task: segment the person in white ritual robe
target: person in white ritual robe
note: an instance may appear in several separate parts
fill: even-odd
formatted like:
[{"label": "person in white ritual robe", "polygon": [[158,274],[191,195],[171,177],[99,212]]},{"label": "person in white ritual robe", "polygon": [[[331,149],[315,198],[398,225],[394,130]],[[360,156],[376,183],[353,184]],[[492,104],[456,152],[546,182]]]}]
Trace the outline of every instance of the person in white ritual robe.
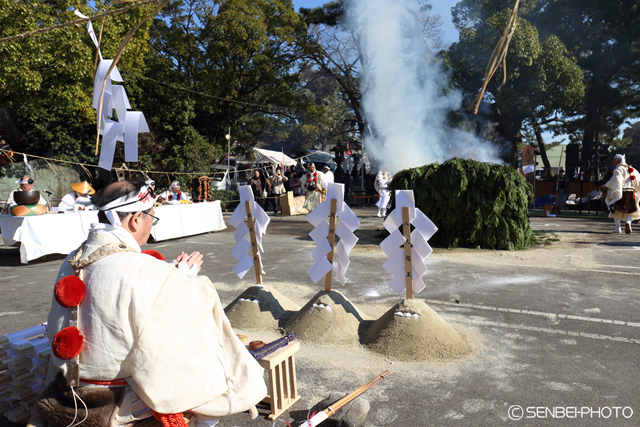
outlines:
[{"label": "person in white ritual robe", "polygon": [[93,207],[91,200],[89,196],[95,194],[95,191],[87,181],[80,182],[71,184],[72,191],[68,193],[62,198],[58,207],[58,211],[85,210]]},{"label": "person in white ritual robe", "polygon": [[325,177],[323,173],[317,171],[314,163],[309,164],[307,173],[301,176],[302,186],[305,191],[305,200],[303,207],[310,212],[323,201],[323,194],[326,193],[325,184]]},{"label": "person in white ritual robe", "polygon": [[324,187],[326,188],[328,184],[328,183],[332,183],[335,182],[334,179],[334,174],[335,173],[331,172],[329,165],[325,165],[323,169],[323,171],[325,178],[325,182]]},{"label": "person in white ritual robe", "polygon": [[[17,190],[11,191],[6,201],[5,206],[7,210],[12,206],[14,206],[17,204],[14,199],[14,193],[21,191],[30,191],[34,190],[34,180],[28,176],[24,176],[19,180],[15,182],[20,185]],[[47,203],[41,195],[38,204],[45,205],[46,207]]]},{"label": "person in white ritual robe", "polygon": [[389,185],[392,180],[391,174],[387,171],[379,171],[376,176],[374,183],[374,187],[379,194],[379,199],[376,204],[378,208],[377,217],[386,216],[386,211],[390,200],[390,196]]},{"label": "person in white ritual robe", "polygon": [[169,189],[162,193],[160,196],[162,198],[167,202],[184,200],[188,200],[185,193],[180,190],[180,185],[179,181],[173,181]]},{"label": "person in white ritual robe", "polygon": [[640,218],[640,208],[638,204],[640,198],[639,183],[640,175],[636,169],[626,163],[626,159],[624,155],[620,154],[615,154],[613,161],[614,168],[613,175],[608,182],[603,185],[600,189],[607,192],[605,202],[611,210],[609,217],[614,219],[616,229],[613,233],[621,233],[621,221],[625,219],[625,230],[626,234],[632,233],[631,222]]},{"label": "person in white ritual robe", "polygon": [[[263,399],[267,392],[262,368],[246,349],[232,329],[213,285],[207,277],[196,275],[202,264],[202,254],[195,252],[189,255],[182,253],[174,262],[168,263],[140,251],[150,235],[151,228],[159,219],[154,216],[153,199],[144,183],[123,181],[112,184],[91,198],[99,211],[100,224],[93,224],[86,242],[78,250],[71,253],[61,267],[57,279],[76,274],[84,281],[87,290],[79,308],[78,327],[85,339],[79,358],[79,386],[74,389],[79,396],[112,389],[119,389],[122,396],[104,426],[122,426],[153,416],[160,420],[169,417],[185,427],[181,413],[195,414],[197,427],[213,426],[223,416],[247,410]],[[50,396],[62,382],[67,370],[66,362],[52,355],[47,379],[48,385],[38,402],[38,412],[54,427],[65,427],[73,419],[60,419],[67,409],[73,415],[74,405],[67,400],[66,408],[55,407]],[[54,295],[48,319],[48,335],[51,341],[57,332],[69,325],[70,309],[61,306]],[[41,408],[54,407],[46,415]]]}]

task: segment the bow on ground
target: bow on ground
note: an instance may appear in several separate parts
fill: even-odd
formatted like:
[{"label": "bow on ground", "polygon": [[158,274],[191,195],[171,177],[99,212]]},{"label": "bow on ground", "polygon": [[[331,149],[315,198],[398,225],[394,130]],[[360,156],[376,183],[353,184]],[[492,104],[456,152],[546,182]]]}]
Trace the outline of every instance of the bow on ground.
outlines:
[{"label": "bow on ground", "polygon": [[387,376],[391,373],[387,370],[377,376],[351,393],[347,395],[331,405],[326,409],[314,415],[308,420],[302,423],[300,427],[314,427],[318,425],[334,414],[345,405],[383,380]]}]

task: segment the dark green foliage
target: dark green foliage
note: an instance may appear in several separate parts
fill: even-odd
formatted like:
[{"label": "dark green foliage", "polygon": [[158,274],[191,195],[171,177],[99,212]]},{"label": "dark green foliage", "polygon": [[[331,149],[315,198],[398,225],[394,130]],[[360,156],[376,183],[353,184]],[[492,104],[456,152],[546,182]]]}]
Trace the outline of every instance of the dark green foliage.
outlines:
[{"label": "dark green foliage", "polygon": [[240,200],[239,193],[238,191],[234,191],[220,190],[212,189],[211,194],[212,200],[221,200],[221,208],[227,211],[234,211],[238,205]]},{"label": "dark green foliage", "polygon": [[530,226],[527,206],[532,194],[531,187],[525,180],[523,176],[511,167],[455,158],[442,164],[436,163],[398,172],[393,178],[391,186],[393,204],[395,190],[406,189],[413,190],[416,206],[430,218],[438,228],[438,232],[430,239],[431,243],[452,247],[461,247],[501,249],[515,250],[524,248],[535,244]]}]

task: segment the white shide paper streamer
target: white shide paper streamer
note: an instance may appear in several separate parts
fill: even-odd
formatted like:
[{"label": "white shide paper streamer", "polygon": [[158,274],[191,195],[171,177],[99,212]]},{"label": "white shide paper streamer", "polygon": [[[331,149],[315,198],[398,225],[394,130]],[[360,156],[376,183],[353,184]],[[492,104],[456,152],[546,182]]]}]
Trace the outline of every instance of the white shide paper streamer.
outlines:
[{"label": "white shide paper streamer", "polygon": [[421,277],[427,270],[425,263],[426,258],[431,254],[432,249],[427,242],[435,233],[438,229],[432,221],[419,209],[415,207],[414,195],[412,190],[395,190],[395,208],[384,222],[385,229],[391,234],[379,244],[388,257],[387,261],[383,264],[383,268],[394,276],[388,285],[397,293],[401,294],[406,289],[404,257],[404,250],[398,247],[406,242],[399,228],[403,223],[402,208],[409,207],[410,223],[415,227],[411,234],[411,248],[413,288],[414,293],[419,293],[425,286]]},{"label": "white shide paper streamer", "polygon": [[[143,113],[138,111],[128,111],[131,107],[125,90],[122,85],[112,85],[112,81],[122,82],[123,80],[116,65],[108,77],[107,73],[114,60],[106,60],[102,57],[99,46],[91,21],[87,21],[87,30],[98,51],[100,60],[96,72],[93,93],[93,106],[98,112],[100,108],[100,96],[103,84],[106,79],[105,91],[103,96],[102,109],[100,120],[100,133],[103,137],[99,161],[99,167],[108,170],[112,168],[116,145],[118,141],[125,143],[125,162],[138,162],[138,134],[150,131]],[[86,19],[87,17],[76,9],[75,14],[81,18]],[[111,120],[107,117],[114,117],[113,110],[116,110],[118,121]]]},{"label": "white shide paper streamer", "polygon": [[[259,204],[254,199],[253,193],[250,186],[247,185],[239,187],[240,202],[228,221],[231,226],[235,227],[234,238],[237,244],[230,252],[238,262],[233,270],[241,280],[254,264],[253,257],[253,253],[249,254],[252,249],[251,243],[246,238],[250,231],[244,221],[247,214],[246,209],[246,202],[250,201],[255,230],[256,242],[259,252],[264,253],[262,242],[262,237],[266,232],[270,219]],[[265,274],[262,263],[261,255],[260,262],[261,273]]]},{"label": "white shide paper streamer", "polygon": [[336,247],[338,280],[344,287],[346,280],[346,272],[350,261],[348,256],[358,240],[353,231],[359,227],[360,223],[357,217],[344,201],[344,184],[328,183],[325,200],[312,211],[306,218],[315,228],[309,235],[317,246],[311,252],[315,264],[307,271],[310,277],[315,284],[333,268],[326,255],[332,250],[327,237],[329,232],[329,224],[326,219],[330,214],[332,198],[337,200],[337,216],[341,222],[336,225],[335,233],[340,239]]}]

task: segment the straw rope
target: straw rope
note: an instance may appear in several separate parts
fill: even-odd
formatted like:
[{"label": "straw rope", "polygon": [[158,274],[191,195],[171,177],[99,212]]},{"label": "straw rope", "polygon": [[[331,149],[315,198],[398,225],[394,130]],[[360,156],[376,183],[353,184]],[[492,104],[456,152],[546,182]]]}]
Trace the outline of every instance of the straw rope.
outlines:
[{"label": "straw rope", "polygon": [[[12,162],[19,162],[12,158],[15,155],[25,155],[30,158],[39,159],[49,162],[55,162],[77,165],[83,168],[91,178],[92,175],[86,167],[98,168],[98,165],[84,163],[66,160],[44,157],[36,155],[9,150],[0,149],[0,154],[6,154],[8,159]],[[174,175],[201,175],[209,176],[224,175],[225,171],[216,172],[208,171],[180,172],[152,171],[139,169],[126,169],[127,172],[137,172],[143,174],[165,174],[170,182],[169,174]],[[295,158],[292,160],[299,161],[308,158],[317,153],[321,153],[320,149],[306,155]],[[238,171],[232,171],[236,173],[247,172],[251,172],[264,169],[263,167],[257,167]],[[112,167],[111,170],[116,171],[121,169],[121,165],[117,167]]]}]

